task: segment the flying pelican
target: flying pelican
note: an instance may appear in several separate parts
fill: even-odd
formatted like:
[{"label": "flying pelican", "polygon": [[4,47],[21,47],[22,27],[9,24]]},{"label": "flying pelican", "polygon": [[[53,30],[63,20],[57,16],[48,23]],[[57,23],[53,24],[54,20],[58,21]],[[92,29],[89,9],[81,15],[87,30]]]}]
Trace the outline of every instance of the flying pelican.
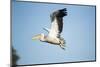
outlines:
[{"label": "flying pelican", "polygon": [[42,33],[34,36],[32,39],[34,40],[38,39],[37,40],[43,41],[41,42],[46,42],[51,44],[58,45],[63,49],[66,49],[63,47],[65,47],[64,43],[65,45],[65,41],[64,38],[60,37],[62,36],[60,35],[63,29],[63,17],[67,15],[67,12],[65,11],[67,11],[65,7],[64,9],[62,9],[55,11],[50,15],[51,19],[51,24],[52,22],[51,27],[51,29],[50,30],[46,28],[42,28],[47,31],[48,31],[48,35],[47,36]]}]

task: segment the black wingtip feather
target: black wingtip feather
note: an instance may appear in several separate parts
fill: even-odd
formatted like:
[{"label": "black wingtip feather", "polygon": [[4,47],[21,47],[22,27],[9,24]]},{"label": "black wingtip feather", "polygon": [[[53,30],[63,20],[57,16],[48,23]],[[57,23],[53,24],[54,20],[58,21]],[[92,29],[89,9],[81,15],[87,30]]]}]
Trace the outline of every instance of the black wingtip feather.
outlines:
[{"label": "black wingtip feather", "polygon": [[62,17],[67,16],[67,10],[68,9],[64,8],[59,10],[60,12],[60,14]]}]

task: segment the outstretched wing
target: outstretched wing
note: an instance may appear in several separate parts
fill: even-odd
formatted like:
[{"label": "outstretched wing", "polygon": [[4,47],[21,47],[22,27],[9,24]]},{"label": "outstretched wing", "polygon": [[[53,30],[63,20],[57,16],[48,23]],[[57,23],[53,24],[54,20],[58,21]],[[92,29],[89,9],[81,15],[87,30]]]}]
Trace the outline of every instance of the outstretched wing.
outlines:
[{"label": "outstretched wing", "polygon": [[48,36],[53,37],[53,38],[56,37],[60,37],[60,33],[62,32],[63,28],[63,17],[67,15],[66,10],[66,8],[62,9],[61,9],[54,12],[50,15],[52,24],[51,23],[51,28]]}]

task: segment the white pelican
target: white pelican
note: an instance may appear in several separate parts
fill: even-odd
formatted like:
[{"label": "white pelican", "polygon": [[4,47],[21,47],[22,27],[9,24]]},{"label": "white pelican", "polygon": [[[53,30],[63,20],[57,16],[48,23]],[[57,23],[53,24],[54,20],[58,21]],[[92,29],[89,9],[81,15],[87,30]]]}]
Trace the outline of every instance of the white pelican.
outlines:
[{"label": "white pelican", "polygon": [[51,29],[50,30],[45,28],[43,29],[47,31],[48,31],[48,35],[46,36],[42,33],[43,34],[39,34],[33,37],[32,39],[35,40],[33,39],[37,40],[36,39],[41,41],[44,42],[50,43],[55,45],[59,45],[62,49],[66,49],[63,47],[65,47],[64,43],[65,45],[65,40],[60,36],[62,35],[60,35],[63,29],[63,17],[67,15],[66,8],[65,8],[63,9],[62,9],[55,11],[50,15],[52,24],[51,25]]}]

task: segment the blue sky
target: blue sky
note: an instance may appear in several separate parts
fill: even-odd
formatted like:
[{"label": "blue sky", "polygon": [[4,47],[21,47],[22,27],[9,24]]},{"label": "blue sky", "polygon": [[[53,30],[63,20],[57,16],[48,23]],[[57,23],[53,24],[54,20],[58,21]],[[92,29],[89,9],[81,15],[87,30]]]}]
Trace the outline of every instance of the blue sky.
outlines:
[{"label": "blue sky", "polygon": [[[95,60],[95,6],[87,6],[71,5],[53,4],[34,3],[30,2],[14,2],[16,1],[12,2],[12,43],[14,47],[17,51],[17,52],[20,57],[20,61],[19,59],[18,64],[36,64],[53,63],[66,62],[83,61]],[[58,46],[47,43],[42,42],[38,41],[33,41],[32,38],[35,35],[41,33],[43,33],[47,35],[47,32],[42,29],[44,27],[50,28],[51,23],[50,18],[50,14],[54,11],[63,8],[67,8],[68,16],[64,17],[64,25],[63,32],[61,33],[64,38],[66,41],[66,49],[65,51],[63,50]]]}]

